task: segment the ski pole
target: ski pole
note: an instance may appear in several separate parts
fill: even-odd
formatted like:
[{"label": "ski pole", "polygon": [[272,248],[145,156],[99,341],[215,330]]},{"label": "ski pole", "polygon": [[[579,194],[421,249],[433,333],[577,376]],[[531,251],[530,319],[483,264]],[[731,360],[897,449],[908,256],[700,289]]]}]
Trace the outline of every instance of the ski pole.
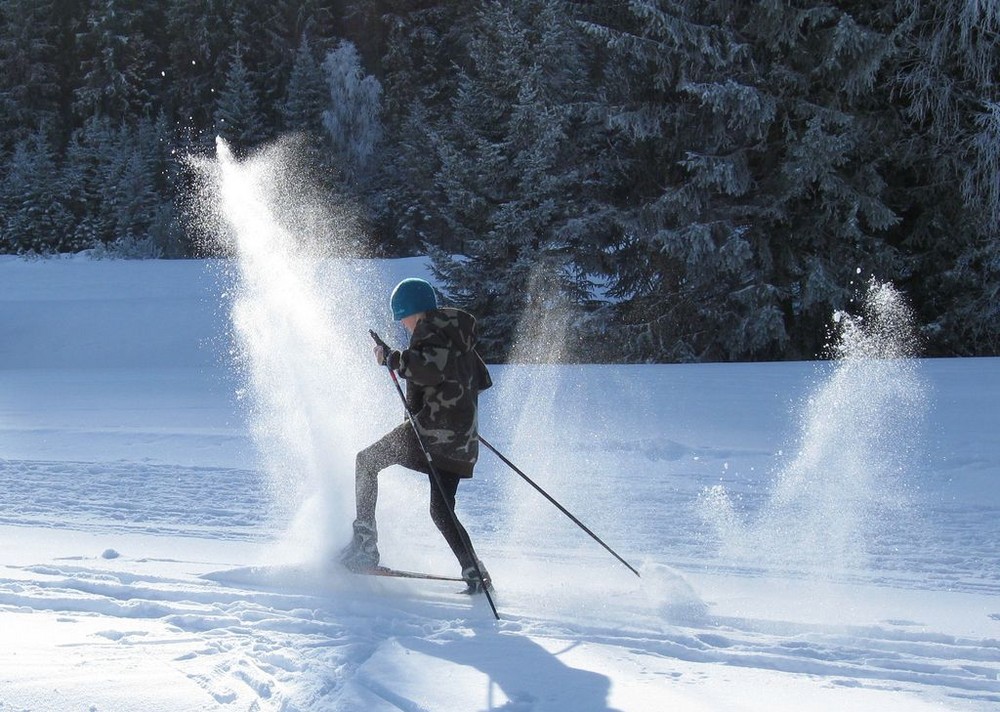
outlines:
[{"label": "ski pole", "polygon": [[573,522],[603,547],[638,577],[641,577],[639,571],[631,565],[569,511],[515,465],[484,438],[480,435],[479,440],[503,462],[554,505]]},{"label": "ski pole", "polygon": [[[438,472],[435,466],[431,455],[424,443],[419,431],[413,414],[409,408],[403,391],[396,374],[388,362],[389,347],[378,335],[374,330],[369,330],[370,336],[378,346],[382,348],[385,359],[384,363],[400,397],[406,414],[418,444],[427,463],[433,480],[443,500],[447,505],[447,497]],[[496,606],[488,587],[478,560],[468,541],[463,538],[463,543],[479,578],[484,583],[483,589],[496,620],[501,620]],[[457,530],[460,524],[453,508],[446,507]]]}]

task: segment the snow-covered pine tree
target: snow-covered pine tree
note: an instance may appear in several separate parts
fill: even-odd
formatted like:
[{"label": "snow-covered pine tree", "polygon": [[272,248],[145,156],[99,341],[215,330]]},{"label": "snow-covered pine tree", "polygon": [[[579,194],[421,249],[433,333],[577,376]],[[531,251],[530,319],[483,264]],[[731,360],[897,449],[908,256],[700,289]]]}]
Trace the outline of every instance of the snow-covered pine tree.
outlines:
[{"label": "snow-covered pine tree", "polygon": [[66,60],[73,56],[71,49],[72,35],[67,28],[78,19],[69,10],[53,0],[0,0],[0,156],[12,149],[15,143],[26,138],[44,123],[51,132],[59,128],[58,120],[65,104],[65,88],[75,75],[76,67],[65,66]]},{"label": "snow-covered pine tree", "polygon": [[884,156],[876,79],[892,49],[884,33],[827,2],[708,3],[660,0],[637,0],[605,6],[587,28],[608,53],[603,82],[607,119],[627,167],[608,188],[619,197],[617,243],[609,256],[612,267],[611,294],[622,300],[614,310],[625,343],[638,346],[630,356],[674,361],[818,354],[829,313],[848,298],[857,269],[892,277],[893,254],[884,237],[898,217],[885,203]]},{"label": "snow-covered pine tree", "polygon": [[282,107],[283,124],[286,130],[296,132],[304,132],[317,137],[322,129],[323,114],[329,101],[329,91],[325,75],[307,35],[304,34],[296,52]]},{"label": "snow-covered pine tree", "polygon": [[113,239],[113,226],[110,212],[103,203],[103,190],[109,178],[107,166],[115,152],[114,130],[108,117],[91,116],[84,125],[73,133],[67,149],[62,176],[67,207],[73,216],[73,241],[80,247],[93,247]]},{"label": "snow-covered pine tree", "polygon": [[521,0],[507,3],[487,2],[479,14],[468,50],[468,67],[462,71],[449,114],[437,123],[434,147],[438,166],[435,207],[448,233],[438,238],[433,262],[453,301],[480,315],[483,351],[490,358],[504,358],[524,338],[516,356],[531,359],[558,356],[562,343],[535,351],[526,345],[542,342],[542,334],[530,331],[544,319],[560,313],[559,328],[551,330],[560,340],[587,298],[588,282],[574,260],[574,221],[579,213],[580,167],[572,133],[579,110],[579,88],[587,69],[579,46],[580,38],[564,3],[553,0]]},{"label": "snow-covered pine tree", "polygon": [[110,215],[112,232],[108,239],[122,256],[139,257],[153,257],[168,254],[177,235],[177,226],[172,224],[173,207],[169,197],[173,191],[167,190],[170,171],[166,146],[169,140],[166,121],[162,117],[158,120],[139,119],[133,127],[121,127],[115,134],[115,148],[108,163],[107,179],[102,189],[103,204]]},{"label": "snow-covered pine tree", "polygon": [[265,139],[267,134],[264,118],[261,112],[259,99],[251,82],[248,70],[243,61],[241,45],[236,44],[230,52],[229,66],[226,74],[224,86],[217,99],[214,113],[216,133],[225,139],[236,152],[245,152],[258,147]]},{"label": "snow-covered pine tree", "polygon": [[73,243],[72,217],[63,202],[61,178],[52,144],[43,127],[18,143],[7,163],[4,180],[0,182],[0,252],[15,253],[37,253],[42,254],[73,249],[78,246]]},{"label": "snow-covered pine tree", "polygon": [[191,145],[203,144],[211,147],[214,141],[215,108],[219,78],[224,76],[228,68],[229,50],[234,44],[228,30],[228,14],[222,11],[228,0],[167,0],[165,22],[168,38],[166,80],[168,88],[166,104]]},{"label": "snow-covered pine tree", "polygon": [[322,116],[323,125],[330,138],[336,165],[349,183],[355,185],[372,169],[372,160],[382,133],[380,114],[382,91],[381,85],[375,77],[364,72],[357,49],[352,43],[344,41],[328,53],[323,63],[328,89],[328,100],[327,107]]},{"label": "snow-covered pine tree", "polygon": [[309,51],[327,48],[332,40],[332,11],[328,4],[315,0],[266,0],[255,25],[254,36],[260,48],[257,81],[260,87],[261,100],[266,107],[271,107],[279,114],[273,119],[280,120],[285,119],[284,109],[296,63],[304,59],[300,55],[305,37],[315,38],[309,45]]},{"label": "snow-covered pine tree", "polygon": [[162,75],[155,70],[156,49],[144,30],[150,11],[141,4],[119,0],[99,0],[91,6],[84,29],[79,35],[82,81],[74,93],[75,98],[74,109],[77,116],[86,117],[93,115],[107,116],[115,121],[126,121],[133,116],[148,116],[154,113]]},{"label": "snow-covered pine tree", "polygon": [[744,351],[764,353],[786,339],[774,292],[761,282],[748,226],[747,196],[753,185],[750,154],[767,133],[775,112],[774,100],[750,82],[746,44],[736,33],[728,4],[648,1],[606,4],[593,14],[586,28],[607,58],[601,67],[600,100],[594,107],[612,134],[609,140],[619,158],[618,169],[600,177],[615,204],[606,254],[610,296],[616,303],[605,312],[614,343],[620,345],[619,358],[647,360],[693,360],[731,357],[740,339]]},{"label": "snow-covered pine tree", "polygon": [[106,249],[124,256],[180,256],[181,231],[175,219],[173,205],[175,166],[171,166],[169,124],[162,115],[158,120],[140,119],[132,125],[114,125],[105,117],[93,117],[73,135],[68,148],[61,177],[66,192],[63,200],[72,216],[73,227],[71,233],[75,249],[87,247]]},{"label": "snow-covered pine tree", "polygon": [[894,3],[897,51],[891,81],[892,95],[904,121],[890,149],[898,172],[892,192],[907,217],[896,239],[909,256],[909,277],[903,286],[911,286],[916,309],[933,353],[954,354],[996,353],[1000,345],[1000,246],[997,227],[1000,216],[1000,88],[995,77],[1000,56],[1000,3],[950,0],[934,3],[905,0]]},{"label": "snow-covered pine tree", "polygon": [[409,0],[351,2],[347,16],[358,28],[356,34],[368,43],[368,51],[380,57],[380,78],[384,87],[383,104],[384,139],[375,162],[376,170],[371,182],[375,189],[369,202],[374,220],[382,229],[377,244],[379,253],[397,255],[422,252],[424,244],[447,240],[447,231],[436,208],[435,180],[438,164],[435,158],[433,125],[449,112],[450,102],[456,90],[458,67],[475,18],[475,4],[463,4],[440,0],[424,0],[416,4]]}]

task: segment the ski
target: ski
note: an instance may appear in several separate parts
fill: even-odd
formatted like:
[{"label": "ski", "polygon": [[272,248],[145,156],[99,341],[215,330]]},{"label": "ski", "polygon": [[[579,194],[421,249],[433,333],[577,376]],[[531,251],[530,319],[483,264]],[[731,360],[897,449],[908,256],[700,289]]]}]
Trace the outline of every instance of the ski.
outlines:
[{"label": "ski", "polygon": [[354,572],[361,575],[423,579],[444,581],[459,582],[464,580],[460,577],[450,576],[402,570],[392,568],[383,566],[376,566],[375,568]]}]

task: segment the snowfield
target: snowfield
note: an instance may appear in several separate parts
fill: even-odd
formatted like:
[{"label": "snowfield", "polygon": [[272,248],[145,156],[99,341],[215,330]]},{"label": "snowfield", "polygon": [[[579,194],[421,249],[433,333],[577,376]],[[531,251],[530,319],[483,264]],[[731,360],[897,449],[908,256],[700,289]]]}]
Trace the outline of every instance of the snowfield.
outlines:
[{"label": "snowfield", "polygon": [[[347,540],[353,503],[353,453],[402,418],[390,381],[369,359],[368,327],[398,344],[403,338],[383,313],[388,286],[404,275],[427,275],[423,261],[386,261],[293,272],[274,293],[223,261],[118,262],[0,258],[0,678],[0,710],[259,711],[501,710],[538,712],[748,710],[988,710],[1000,705],[1000,360],[847,360],[835,363],[651,366],[493,366],[496,387],[482,396],[482,433],[641,572],[638,579],[488,452],[459,492],[459,511],[497,583],[498,622],[483,599],[458,596],[456,583],[355,577],[330,565],[334,552]],[[390,470],[383,475],[378,516],[386,564],[454,575],[456,566],[427,516],[426,478]],[[342,312],[345,284],[373,300],[353,299],[360,312]],[[306,285],[284,309],[272,298],[301,282]]]}]

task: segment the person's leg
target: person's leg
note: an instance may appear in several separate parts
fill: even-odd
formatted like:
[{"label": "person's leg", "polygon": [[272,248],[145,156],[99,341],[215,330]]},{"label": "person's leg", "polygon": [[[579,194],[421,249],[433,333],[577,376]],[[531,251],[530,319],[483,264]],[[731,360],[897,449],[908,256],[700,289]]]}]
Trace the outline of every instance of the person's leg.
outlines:
[{"label": "person's leg", "polygon": [[454,512],[457,488],[460,478],[452,473],[442,471],[438,471],[442,488],[437,487],[433,475],[428,475],[430,486],[430,513],[432,520],[445,539],[461,565],[463,569],[473,564],[475,554],[470,540],[466,531],[456,516],[452,516]]},{"label": "person's leg", "polygon": [[356,518],[353,524],[353,540],[342,552],[341,561],[346,567],[355,570],[363,570],[378,565],[380,557],[377,546],[376,511],[379,473],[388,467],[398,464],[414,469],[420,469],[420,461],[415,457],[414,450],[417,446],[409,425],[402,424],[359,453],[356,458],[355,482],[356,492]]},{"label": "person's leg", "polygon": [[[480,560],[479,561],[467,532],[455,514],[456,493],[461,478],[451,472],[438,471],[441,487],[436,484],[433,475],[429,475],[431,491],[430,502],[430,511],[431,517],[438,529],[442,534],[462,567],[462,575],[469,587],[468,593],[480,593],[484,586],[489,586],[489,576]],[[484,578],[479,578],[476,563]]]},{"label": "person's leg", "polygon": [[356,488],[356,513],[358,521],[374,524],[378,490],[378,476],[381,471],[393,465],[399,465],[420,471],[426,471],[426,464],[423,464],[415,451],[419,449],[409,425],[404,423],[394,429],[373,444],[358,453],[356,457],[355,482]]}]

